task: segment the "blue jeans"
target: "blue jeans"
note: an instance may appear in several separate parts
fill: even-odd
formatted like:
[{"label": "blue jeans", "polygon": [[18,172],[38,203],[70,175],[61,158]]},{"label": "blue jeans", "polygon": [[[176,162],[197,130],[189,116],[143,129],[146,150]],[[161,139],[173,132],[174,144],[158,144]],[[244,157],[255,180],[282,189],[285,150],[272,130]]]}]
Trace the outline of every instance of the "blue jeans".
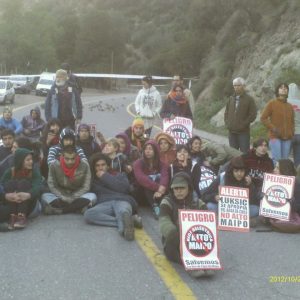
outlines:
[{"label": "blue jeans", "polygon": [[293,154],[295,167],[297,167],[300,163],[300,134],[295,134],[292,141]]},{"label": "blue jeans", "polygon": [[[249,205],[249,213],[250,217],[255,217],[259,215],[259,206],[255,205]],[[209,202],[205,205],[207,205],[208,210],[215,212],[217,215],[218,213],[218,204],[210,202]]]},{"label": "blue jeans", "polygon": [[291,146],[291,140],[287,140],[275,139],[275,138],[269,140],[269,146],[272,154],[272,158],[274,162],[276,162],[281,159],[288,159],[289,157]]},{"label": "blue jeans", "polygon": [[132,208],[130,204],[126,201],[119,201],[113,200],[97,204],[96,206],[87,210],[84,214],[84,218],[87,223],[98,225],[113,227],[117,227],[119,232],[123,234],[124,228],[122,217],[122,214],[126,212],[132,215]]},{"label": "blue jeans", "polygon": [[236,134],[238,133],[233,133],[229,132],[229,146],[239,150],[244,153],[247,153],[250,148],[250,132],[242,133]]},{"label": "blue jeans", "polygon": [[[41,197],[41,203],[43,207],[46,205],[50,205],[53,201],[58,199],[58,198],[55,194],[51,193],[43,193]],[[97,196],[93,193],[88,192],[79,197],[82,198],[84,198],[90,200],[92,204],[92,206],[95,202],[96,204]]]}]

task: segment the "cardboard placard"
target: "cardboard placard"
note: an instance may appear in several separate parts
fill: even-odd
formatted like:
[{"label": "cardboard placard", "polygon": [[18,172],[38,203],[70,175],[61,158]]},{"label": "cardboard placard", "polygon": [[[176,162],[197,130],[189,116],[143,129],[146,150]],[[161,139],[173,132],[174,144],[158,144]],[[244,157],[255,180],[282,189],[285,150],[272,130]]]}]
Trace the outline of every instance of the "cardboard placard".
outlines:
[{"label": "cardboard placard", "polygon": [[289,220],[290,216],[291,206],[288,200],[293,197],[295,180],[295,176],[287,176],[265,173],[264,178],[262,190],[264,196],[260,204],[260,216],[268,217],[280,220]]},{"label": "cardboard placard", "polygon": [[212,183],[215,179],[216,181],[217,176],[214,171],[207,167],[203,166],[200,167],[201,171],[201,175],[199,183],[199,188],[200,192],[202,192],[206,190]]},{"label": "cardboard placard", "polygon": [[219,193],[220,199],[218,205],[218,229],[223,230],[235,231],[244,232],[249,232],[249,188],[242,188],[227,186],[219,186]]},{"label": "cardboard placard", "polygon": [[216,216],[214,212],[194,210],[179,210],[180,241],[180,251],[183,264],[186,270],[217,270],[222,269],[219,257],[217,232],[216,227]]},{"label": "cardboard placard", "polygon": [[186,144],[188,141],[192,136],[193,123],[191,119],[180,117],[174,117],[176,118],[172,119],[167,118],[163,119],[163,131],[167,133],[172,136],[175,140],[176,144]]}]

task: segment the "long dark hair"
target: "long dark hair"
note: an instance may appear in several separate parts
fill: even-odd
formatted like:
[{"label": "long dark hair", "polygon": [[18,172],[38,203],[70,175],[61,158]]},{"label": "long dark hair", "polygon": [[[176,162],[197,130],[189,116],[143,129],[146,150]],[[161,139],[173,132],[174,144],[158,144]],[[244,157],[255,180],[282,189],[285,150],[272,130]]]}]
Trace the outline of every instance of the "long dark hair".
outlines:
[{"label": "long dark hair", "polygon": [[149,141],[144,144],[142,152],[143,156],[142,166],[143,170],[151,168],[150,167],[150,163],[149,159],[145,158],[145,157],[144,153],[147,146],[150,145],[152,148],[154,152],[154,156],[152,159],[152,165],[154,170],[156,171],[160,171],[161,167],[159,152],[157,143],[155,141],[151,140],[152,141]]},{"label": "long dark hair", "polygon": [[282,82],[278,84],[275,89],[275,94],[277,98],[279,95],[279,88],[282,86],[286,87],[289,93],[289,87],[287,83]]},{"label": "long dark hair", "polygon": [[[247,170],[248,171],[242,158],[243,157],[234,157],[236,158],[232,158],[228,167],[228,168],[225,173],[225,185],[232,186],[240,187],[244,187],[246,186],[246,182],[245,178],[247,174]],[[240,181],[236,180],[235,176],[234,178],[233,170],[235,169],[242,170],[246,171],[245,172],[244,178]]]}]

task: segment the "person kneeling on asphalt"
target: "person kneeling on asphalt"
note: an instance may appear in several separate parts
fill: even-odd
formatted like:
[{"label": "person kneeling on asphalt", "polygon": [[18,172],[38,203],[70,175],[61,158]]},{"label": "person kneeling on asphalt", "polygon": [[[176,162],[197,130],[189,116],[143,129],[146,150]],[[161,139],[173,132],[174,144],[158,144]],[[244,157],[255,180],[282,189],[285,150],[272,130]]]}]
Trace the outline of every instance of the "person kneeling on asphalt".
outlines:
[{"label": "person kneeling on asphalt", "polygon": [[56,161],[49,166],[49,174],[47,182],[50,192],[42,194],[42,199],[43,212],[48,215],[55,214],[78,213],[82,213],[89,207],[91,207],[96,200],[96,195],[89,192],[91,181],[91,174],[88,162],[81,159],[77,153],[74,145],[68,145],[62,149],[62,154],[59,161]]},{"label": "person kneeling on asphalt", "polygon": [[91,189],[97,196],[97,202],[96,206],[87,210],[84,215],[85,221],[90,224],[114,227],[117,227],[119,234],[129,241],[134,240],[134,225],[138,226],[134,222],[131,211],[136,210],[137,206],[135,199],[130,194],[130,186],[126,173],[119,173],[111,169],[111,160],[107,155],[100,153],[92,155],[90,162],[93,179]]},{"label": "person kneeling on asphalt", "polygon": [[[193,196],[193,186],[191,178],[186,172],[180,172],[175,174],[171,181],[170,188],[170,193],[163,198],[160,205],[159,225],[162,236],[162,241],[165,255],[170,260],[177,263],[182,263],[180,255],[180,239],[178,221],[178,209],[200,209],[202,210],[207,209],[205,203],[198,198],[198,201],[194,201]],[[215,273],[211,270],[192,270],[187,272],[193,277],[209,276]]]}]

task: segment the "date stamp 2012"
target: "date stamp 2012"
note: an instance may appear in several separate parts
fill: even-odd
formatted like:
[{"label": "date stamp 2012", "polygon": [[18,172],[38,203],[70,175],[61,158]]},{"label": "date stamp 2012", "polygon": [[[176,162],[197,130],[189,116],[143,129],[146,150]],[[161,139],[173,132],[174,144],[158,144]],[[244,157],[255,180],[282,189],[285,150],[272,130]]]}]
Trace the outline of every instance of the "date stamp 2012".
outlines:
[{"label": "date stamp 2012", "polygon": [[280,275],[282,276],[269,276],[269,283],[300,283],[300,276],[286,276]]}]

